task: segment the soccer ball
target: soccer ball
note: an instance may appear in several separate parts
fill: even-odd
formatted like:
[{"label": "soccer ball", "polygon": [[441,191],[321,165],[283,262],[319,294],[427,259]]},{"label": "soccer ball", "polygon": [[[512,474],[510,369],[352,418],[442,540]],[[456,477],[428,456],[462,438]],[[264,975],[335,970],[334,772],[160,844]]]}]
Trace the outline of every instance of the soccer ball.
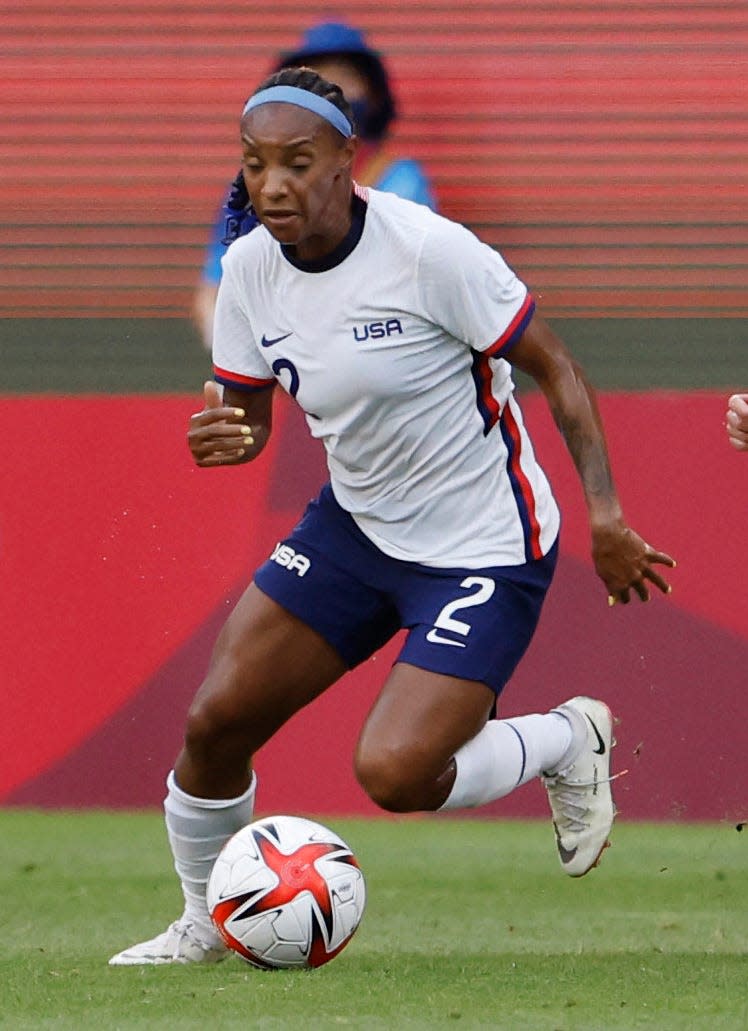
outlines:
[{"label": "soccer ball", "polygon": [[366,894],[363,875],[351,850],[340,837],[326,827],[301,817],[275,816],[258,820],[241,829],[225,844],[212,869],[207,888],[207,903],[213,920],[225,944],[252,965],[265,969],[318,967],[335,957],[349,942],[359,924],[364,911]]}]

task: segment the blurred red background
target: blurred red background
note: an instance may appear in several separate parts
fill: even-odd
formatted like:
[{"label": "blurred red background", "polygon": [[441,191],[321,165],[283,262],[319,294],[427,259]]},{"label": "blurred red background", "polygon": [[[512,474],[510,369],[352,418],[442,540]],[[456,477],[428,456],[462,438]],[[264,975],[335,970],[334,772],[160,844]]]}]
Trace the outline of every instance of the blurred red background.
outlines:
[{"label": "blurred red background", "polygon": [[[308,437],[297,408],[281,397],[272,445],[253,467],[209,471],[193,468],[181,431],[198,398],[168,397],[5,398],[0,413],[5,466],[0,492],[3,589],[0,593],[0,648],[4,696],[0,738],[0,802],[23,805],[140,807],[161,803],[164,779],[178,748],[186,706],[201,679],[216,632],[257,565],[292,524],[324,475],[322,454]],[[605,394],[600,398],[627,518],[651,543],[677,557],[672,596],[610,609],[589,561],[585,515],[573,468],[541,398],[530,393],[522,403],[540,457],[553,483],[564,513],[561,564],[532,647],[501,700],[502,714],[542,710],[578,692],[602,696],[620,716],[616,768],[630,768],[616,791],[625,818],[739,819],[748,813],[748,721],[744,718],[748,662],[748,602],[745,591],[748,466],[724,441],[722,394]],[[294,719],[258,757],[261,812],[374,813],[351,773],[351,753],[361,721],[396,652],[392,645],[335,686],[325,697]],[[482,812],[531,817],[545,813],[544,793],[533,784]]]}]

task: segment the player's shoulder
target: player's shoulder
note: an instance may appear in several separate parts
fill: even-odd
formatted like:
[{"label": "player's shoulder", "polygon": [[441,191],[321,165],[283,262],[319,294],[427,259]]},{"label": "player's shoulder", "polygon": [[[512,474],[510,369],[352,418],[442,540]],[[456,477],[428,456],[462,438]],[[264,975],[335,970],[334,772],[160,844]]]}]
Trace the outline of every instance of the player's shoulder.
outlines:
[{"label": "player's shoulder", "polygon": [[368,198],[369,218],[385,227],[389,234],[396,233],[412,241],[415,246],[421,246],[426,241],[431,240],[435,246],[441,246],[444,242],[464,235],[473,236],[465,227],[441,215],[428,206],[387,191],[368,188]]},{"label": "player's shoulder", "polygon": [[372,211],[387,224],[387,237],[397,236],[402,243],[402,248],[422,273],[429,277],[440,277],[457,268],[493,267],[499,260],[498,253],[484,243],[467,227],[442,215],[423,205],[381,191],[371,191]]},{"label": "player's shoulder", "polygon": [[402,196],[391,191],[372,187],[356,188],[365,194],[368,204],[368,209],[377,216],[393,222],[401,222],[418,225],[429,225],[433,217],[439,218],[432,209],[407,197]]},{"label": "player's shoulder", "polygon": [[244,270],[250,270],[258,267],[258,262],[271,257],[273,252],[273,239],[269,232],[262,226],[258,226],[248,234],[240,237],[231,243],[224,254],[221,262],[224,275],[228,272],[238,276]]}]

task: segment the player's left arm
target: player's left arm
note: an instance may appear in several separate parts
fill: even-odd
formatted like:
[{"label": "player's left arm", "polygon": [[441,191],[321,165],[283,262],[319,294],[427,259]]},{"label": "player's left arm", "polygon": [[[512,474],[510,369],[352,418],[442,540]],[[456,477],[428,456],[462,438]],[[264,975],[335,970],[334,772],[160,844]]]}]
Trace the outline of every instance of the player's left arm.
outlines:
[{"label": "player's left arm", "polygon": [[737,451],[748,451],[748,394],[733,394],[729,399],[725,418],[727,435],[729,442]]},{"label": "player's left arm", "polygon": [[628,604],[631,589],[645,602],[649,597],[649,583],[664,593],[670,593],[670,586],[654,567],[658,565],[676,566],[671,557],[650,547],[625,521],[612,475],[604,430],[593,389],[582,368],[546,322],[535,313],[517,343],[506,354],[507,360],[534,379],[543,392],[579,474],[588,510],[592,540],[592,555],[596,571],[606,586],[611,604],[618,600]]}]

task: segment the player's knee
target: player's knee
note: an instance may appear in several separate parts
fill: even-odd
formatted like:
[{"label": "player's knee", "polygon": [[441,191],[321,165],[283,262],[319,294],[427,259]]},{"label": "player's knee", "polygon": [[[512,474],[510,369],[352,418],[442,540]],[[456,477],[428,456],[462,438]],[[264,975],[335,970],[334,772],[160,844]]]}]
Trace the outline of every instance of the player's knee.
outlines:
[{"label": "player's knee", "polygon": [[203,692],[193,702],[188,712],[185,731],[185,745],[188,752],[194,757],[219,755],[230,739],[235,736],[238,728],[237,714],[234,707],[224,696]]},{"label": "player's knee", "polygon": [[355,772],[359,783],[370,798],[383,809],[392,812],[412,812],[431,808],[429,785],[420,772],[419,764],[407,749],[390,748],[382,750],[373,750],[359,746],[354,761]]}]

